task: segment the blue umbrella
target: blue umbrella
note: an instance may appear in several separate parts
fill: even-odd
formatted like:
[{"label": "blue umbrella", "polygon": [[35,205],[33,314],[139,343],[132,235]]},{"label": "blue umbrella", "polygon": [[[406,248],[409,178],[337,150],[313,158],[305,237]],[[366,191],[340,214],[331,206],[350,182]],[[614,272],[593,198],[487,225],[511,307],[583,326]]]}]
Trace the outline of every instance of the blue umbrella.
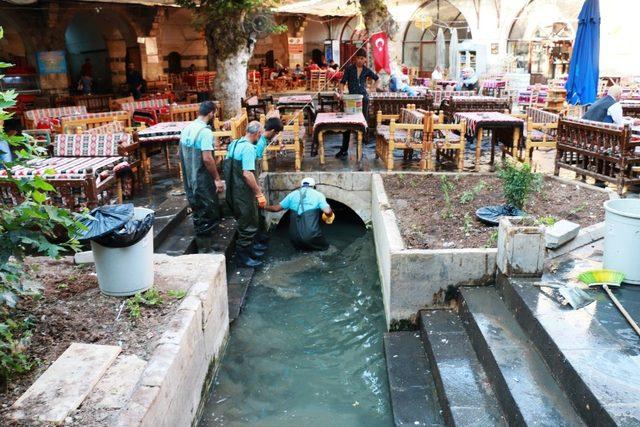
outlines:
[{"label": "blue umbrella", "polygon": [[599,75],[600,26],[601,18],[599,8],[599,0],[586,0],[579,15],[579,23],[570,64],[568,80],[566,84],[568,103],[585,105],[596,101]]}]

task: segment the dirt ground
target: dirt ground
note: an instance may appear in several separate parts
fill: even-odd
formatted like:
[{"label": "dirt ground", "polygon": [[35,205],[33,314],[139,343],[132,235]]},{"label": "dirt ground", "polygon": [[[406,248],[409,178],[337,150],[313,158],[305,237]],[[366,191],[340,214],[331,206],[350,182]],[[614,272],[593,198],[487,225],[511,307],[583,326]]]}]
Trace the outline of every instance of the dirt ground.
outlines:
[{"label": "dirt ground", "polygon": [[12,379],[6,389],[0,389],[0,425],[8,425],[3,423],[3,416],[12,404],[64,351],[73,342],[119,345],[124,353],[137,355],[146,361],[154,348],[156,342],[164,331],[178,303],[177,299],[167,295],[162,295],[164,303],[157,307],[141,307],[141,315],[137,320],[130,317],[124,303],[127,299],[105,296],[99,291],[97,279],[93,265],[83,266],[74,265],[71,258],[56,260],[45,258],[32,258],[27,260],[27,271],[31,281],[42,286],[42,298],[22,298],[19,304],[18,319],[31,315],[35,322],[35,329],[26,350],[28,356],[38,361],[37,366],[30,372]]},{"label": "dirt ground", "polygon": [[[476,218],[475,211],[483,206],[504,204],[501,182],[496,176],[479,175],[449,176],[448,181],[453,186],[449,194],[450,204],[446,203],[440,176],[436,175],[394,174],[384,177],[384,185],[399,224],[400,231],[407,247],[417,249],[468,248],[496,247],[497,228],[485,225]],[[531,196],[525,208],[527,213],[536,217],[552,217],[557,220],[565,219],[578,223],[583,227],[605,220],[603,204],[608,199],[608,195],[571,184],[562,184],[550,178],[545,178],[542,191]],[[466,203],[460,200],[465,193],[467,198]]]}]

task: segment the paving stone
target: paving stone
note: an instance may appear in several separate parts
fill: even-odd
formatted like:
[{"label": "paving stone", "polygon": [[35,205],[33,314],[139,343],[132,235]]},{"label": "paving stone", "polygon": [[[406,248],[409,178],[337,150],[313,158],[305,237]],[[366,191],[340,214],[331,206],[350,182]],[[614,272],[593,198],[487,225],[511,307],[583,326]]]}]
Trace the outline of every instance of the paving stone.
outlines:
[{"label": "paving stone", "polygon": [[145,367],[147,362],[134,355],[120,355],[96,385],[93,390],[87,398],[83,405],[98,409],[115,409],[122,408],[126,402],[138,381]]},{"label": "paving stone", "polygon": [[65,351],[12,406],[14,410],[11,415],[14,419],[31,420],[37,420],[45,422],[62,423],[72,410],[77,409],[112,364],[122,349],[117,346],[113,346],[90,344],[72,343]]},{"label": "paving stone", "polygon": [[505,416],[510,424],[517,424],[559,426],[575,426],[584,424],[547,368],[542,358],[532,347],[525,333],[493,287],[484,288],[461,288],[462,300],[461,315],[476,352],[494,386],[497,396],[503,407]]},{"label": "paving stone", "polygon": [[444,422],[438,400],[431,370],[418,332],[407,331],[384,333],[384,346],[394,420],[396,426],[443,426]]},{"label": "paving stone", "polygon": [[420,323],[423,340],[434,376],[440,402],[447,425],[466,426],[502,426],[506,425],[500,406],[484,370],[477,357],[460,319],[456,313],[446,310],[423,310]]},{"label": "paving stone", "polygon": [[547,248],[553,249],[563,245],[567,242],[576,238],[581,228],[579,224],[565,220],[560,220],[552,226],[545,228],[545,243]]}]

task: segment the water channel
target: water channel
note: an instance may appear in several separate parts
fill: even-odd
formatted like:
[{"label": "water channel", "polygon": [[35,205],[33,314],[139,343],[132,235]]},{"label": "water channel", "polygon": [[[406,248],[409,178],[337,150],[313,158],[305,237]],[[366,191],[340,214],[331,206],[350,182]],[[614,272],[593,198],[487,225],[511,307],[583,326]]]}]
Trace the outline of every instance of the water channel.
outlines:
[{"label": "water channel", "polygon": [[332,247],[324,253],[297,253],[288,242],[286,224],[282,223],[273,235],[265,266],[257,272],[250,287],[245,309],[231,327],[229,343],[219,372],[198,426],[233,426],[244,425],[269,426],[391,426],[392,422],[382,341],[385,322],[372,233],[344,212],[338,212],[338,221],[324,229]]}]

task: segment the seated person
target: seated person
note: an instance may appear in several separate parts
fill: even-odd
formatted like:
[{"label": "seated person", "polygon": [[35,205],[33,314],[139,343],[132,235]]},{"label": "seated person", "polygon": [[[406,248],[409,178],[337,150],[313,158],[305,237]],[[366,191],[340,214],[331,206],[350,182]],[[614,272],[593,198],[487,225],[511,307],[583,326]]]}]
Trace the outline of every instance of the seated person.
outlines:
[{"label": "seated person", "polygon": [[467,67],[462,70],[462,80],[457,84],[455,89],[459,91],[473,91],[478,92],[479,88],[478,78],[473,68]]},{"label": "seated person", "polygon": [[332,59],[329,63],[329,68],[330,68],[336,71],[339,69],[339,65]]},{"label": "seated person", "polygon": [[408,76],[404,75],[398,66],[393,67],[389,82],[389,90],[392,92],[404,92],[409,94],[409,96],[415,96],[416,94],[414,90],[407,84],[408,80]]},{"label": "seated person", "polygon": [[443,78],[443,76],[442,71],[440,65],[436,65],[436,66],[432,73],[431,78],[431,79],[436,81],[444,79]]},{"label": "seated person", "polygon": [[294,77],[301,79],[304,79],[305,75],[304,70],[302,69],[300,64],[296,64],[296,66],[294,70],[293,71]]},{"label": "seated person", "polygon": [[265,210],[272,212],[279,212],[283,210],[290,210],[290,220],[289,233],[291,242],[297,249],[304,250],[326,250],[329,246],[324,236],[320,227],[320,217],[326,224],[331,224],[336,216],[333,212],[324,195],[315,189],[315,179],[306,177],[302,180],[300,188],[288,194],[278,205],[266,206]]},{"label": "seated person", "polygon": [[588,120],[606,123],[614,123],[620,125],[631,122],[623,117],[623,110],[620,101],[622,94],[622,90],[621,86],[615,85],[607,89],[607,94],[592,104],[582,118]]}]

